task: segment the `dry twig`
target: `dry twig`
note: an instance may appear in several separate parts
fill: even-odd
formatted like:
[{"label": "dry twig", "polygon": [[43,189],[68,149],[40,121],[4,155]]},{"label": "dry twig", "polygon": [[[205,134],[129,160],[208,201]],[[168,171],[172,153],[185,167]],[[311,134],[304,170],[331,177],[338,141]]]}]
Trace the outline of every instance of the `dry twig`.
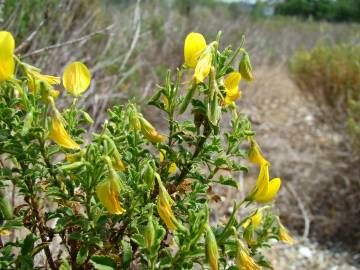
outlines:
[{"label": "dry twig", "polygon": [[86,41],[92,38],[97,35],[102,34],[112,29],[113,25],[110,25],[105,28],[94,32],[79,38],[71,40],[61,43],[56,44],[49,46],[44,47],[28,53],[22,56],[22,58],[28,58],[26,57],[37,55],[49,50],[56,49],[62,47],[67,46],[84,41]]}]

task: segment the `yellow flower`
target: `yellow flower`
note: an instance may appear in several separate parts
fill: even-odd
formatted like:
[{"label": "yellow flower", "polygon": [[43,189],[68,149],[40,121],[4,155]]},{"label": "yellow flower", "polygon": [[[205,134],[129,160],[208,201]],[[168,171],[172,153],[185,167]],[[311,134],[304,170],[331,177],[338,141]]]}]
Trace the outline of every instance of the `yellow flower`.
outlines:
[{"label": "yellow flower", "polygon": [[259,270],[261,269],[259,265],[256,264],[256,263],[251,256],[250,257],[248,251],[239,240],[237,240],[237,253],[235,262],[237,267],[242,270]]},{"label": "yellow flower", "polygon": [[10,235],[10,231],[4,229],[0,229],[0,236],[6,236]]},{"label": "yellow flower", "polygon": [[121,189],[120,182],[120,180],[113,168],[108,168],[110,169],[110,173],[108,177],[103,181],[96,186],[96,194],[98,198],[107,211],[112,214],[119,215],[123,214],[126,210],[122,208],[119,198],[119,193]]},{"label": "yellow flower", "polygon": [[265,203],[269,202],[274,198],[278,191],[281,185],[281,179],[279,178],[275,178],[270,181],[269,178],[269,164],[263,164],[262,166],[261,164],[259,176],[255,187],[256,192],[255,190],[254,198],[257,202],[261,203]]},{"label": "yellow flower", "polygon": [[168,173],[171,174],[175,173],[177,169],[177,167],[176,163],[171,163],[168,170]]},{"label": "yellow flower", "polygon": [[289,235],[291,234],[289,234],[287,229],[280,223],[280,220],[279,222],[279,226],[280,224],[279,231],[279,239],[283,242],[287,244],[292,245],[296,243],[296,240]]},{"label": "yellow flower", "polygon": [[249,154],[249,161],[260,166],[265,164],[269,164],[269,163],[263,156],[261,149],[254,139],[252,139],[250,140],[251,144]]},{"label": "yellow flower", "polygon": [[214,234],[212,230],[209,225],[207,225],[206,230],[205,246],[206,256],[209,266],[211,270],[218,270],[218,258],[219,258],[217,242]]},{"label": "yellow flower", "polygon": [[211,47],[208,47],[201,55],[196,65],[194,73],[194,79],[196,83],[200,83],[204,81],[204,80],[209,74],[211,68],[212,60],[212,56]]},{"label": "yellow flower", "polygon": [[256,230],[261,222],[262,216],[261,211],[258,210],[249,218],[244,222],[242,226],[243,226],[245,230],[250,224],[252,224],[255,230]]},{"label": "yellow flower", "polygon": [[11,33],[10,33],[6,31],[0,31],[0,81],[10,80],[13,77],[15,68],[15,62],[13,57],[15,46],[15,41]]},{"label": "yellow flower", "polygon": [[139,117],[139,118],[141,125],[141,130],[145,138],[154,143],[162,143],[165,141],[165,137],[157,132],[155,128],[144,118],[143,117]]},{"label": "yellow flower", "polygon": [[190,68],[195,68],[197,64],[199,58],[201,54],[205,49],[206,47],[206,41],[202,34],[193,32],[189,34],[188,34],[185,40],[184,49],[184,57],[186,66]]},{"label": "yellow flower", "polygon": [[241,74],[238,72],[232,72],[225,78],[224,83],[224,85],[226,93],[226,95],[223,103],[224,105],[228,105],[237,100],[241,95],[241,91],[239,91],[238,85],[239,85],[241,78]]},{"label": "yellow flower", "polygon": [[159,175],[156,175],[158,181],[159,187],[159,193],[157,203],[157,207],[158,213],[160,217],[166,225],[169,230],[173,230],[177,228],[174,222],[175,221],[175,217],[171,207],[174,203],[160,179]]},{"label": "yellow flower", "polygon": [[63,84],[66,90],[70,93],[76,97],[80,96],[84,91],[86,91],[90,84],[91,80],[91,76],[89,71],[87,67],[83,64],[79,62],[73,62],[69,64],[68,64],[65,69],[63,75]]},{"label": "yellow flower", "polygon": [[[164,149],[160,149],[159,154],[159,158],[160,162],[163,162],[165,159],[166,154],[166,150]],[[176,163],[171,163],[168,169],[168,173],[171,174],[172,174],[176,171],[177,167]]]},{"label": "yellow flower", "polygon": [[52,123],[49,135],[48,137],[60,146],[71,149],[80,149],[80,146],[74,141],[72,139],[66,131],[63,125],[61,117],[58,113],[54,113],[56,114],[52,117]]},{"label": "yellow flower", "polygon": [[[26,73],[28,80],[28,86],[29,90],[35,93],[36,93],[39,88],[39,85],[40,81],[43,81],[49,84],[49,85],[53,85],[60,84],[60,78],[55,76],[40,74],[41,70],[35,67],[28,64],[24,64],[24,65],[26,69]],[[52,90],[57,92],[57,96],[59,94],[57,90]]]}]

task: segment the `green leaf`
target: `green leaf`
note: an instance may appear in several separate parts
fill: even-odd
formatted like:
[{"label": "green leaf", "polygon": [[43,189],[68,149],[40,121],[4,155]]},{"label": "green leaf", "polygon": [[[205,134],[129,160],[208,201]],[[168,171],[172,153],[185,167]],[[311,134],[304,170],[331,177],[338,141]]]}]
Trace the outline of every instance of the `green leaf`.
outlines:
[{"label": "green leaf", "polygon": [[112,270],[116,269],[116,263],[111,257],[103,255],[93,255],[91,258],[90,262],[91,262],[95,269],[100,270]]},{"label": "green leaf", "polygon": [[238,182],[233,178],[230,176],[226,177],[222,176],[220,176],[220,178],[218,182],[219,183],[223,185],[231,186],[237,189],[239,188]]},{"label": "green leaf", "polygon": [[59,268],[59,270],[72,270],[72,269],[69,263],[67,262],[69,261],[63,261],[63,262]]},{"label": "green leaf", "polygon": [[135,236],[134,234],[132,238],[131,236],[131,240],[136,243],[140,246],[142,247],[146,247],[145,239],[143,235],[137,234],[135,234]]},{"label": "green leaf", "polygon": [[128,241],[123,240],[121,241],[122,251],[122,265],[126,270],[128,266],[129,266],[132,259],[132,253],[133,253],[131,245]]},{"label": "green leaf", "polygon": [[33,234],[31,233],[27,235],[24,240],[21,249],[21,254],[24,255],[28,255],[32,251],[34,243],[38,238]]},{"label": "green leaf", "polygon": [[80,248],[77,255],[76,259],[76,263],[80,265],[84,263],[86,260],[88,256],[88,246],[84,244],[80,247]]},{"label": "green leaf", "polygon": [[186,110],[194,94],[196,89],[196,85],[195,85],[189,90],[188,91],[185,97],[182,101],[180,105],[179,114],[183,114]]}]

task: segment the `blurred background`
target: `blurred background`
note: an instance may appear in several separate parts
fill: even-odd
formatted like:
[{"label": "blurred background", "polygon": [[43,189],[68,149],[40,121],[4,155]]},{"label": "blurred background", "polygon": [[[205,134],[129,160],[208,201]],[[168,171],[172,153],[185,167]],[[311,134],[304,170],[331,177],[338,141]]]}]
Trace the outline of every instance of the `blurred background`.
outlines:
[{"label": "blurred background", "polygon": [[[360,59],[360,0],[298,0],[270,1],[159,0],[0,0],[0,28],[14,33],[17,46],[16,52],[25,61],[39,67],[47,74],[61,74],[66,63],[75,60],[85,62],[93,74],[93,84],[81,100],[81,106],[86,107],[95,121],[93,130],[97,129],[106,117],[106,108],[133,98],[140,104],[152,94],[157,84],[161,84],[168,68],[174,69],[183,63],[183,41],[188,32],[202,32],[208,41],[214,40],[219,29],[223,32],[220,49],[229,44],[237,47],[245,34],[245,47],[251,55],[255,80],[251,83],[240,84],[244,95],[239,103],[241,111],[251,118],[259,142],[266,156],[272,164],[272,176],[282,177],[284,185],[277,198],[276,207],[284,223],[300,242],[292,248],[278,245],[266,254],[272,261],[275,269],[318,269],[343,270],[360,269]],[[219,216],[227,215],[232,203],[229,198],[236,199],[244,194],[244,190],[226,194],[227,198],[216,207]],[[148,118],[156,122],[161,130],[162,118],[150,108],[144,108]],[[257,177],[253,169],[253,174],[238,176],[243,185]],[[63,94],[63,100],[71,99]]]}]

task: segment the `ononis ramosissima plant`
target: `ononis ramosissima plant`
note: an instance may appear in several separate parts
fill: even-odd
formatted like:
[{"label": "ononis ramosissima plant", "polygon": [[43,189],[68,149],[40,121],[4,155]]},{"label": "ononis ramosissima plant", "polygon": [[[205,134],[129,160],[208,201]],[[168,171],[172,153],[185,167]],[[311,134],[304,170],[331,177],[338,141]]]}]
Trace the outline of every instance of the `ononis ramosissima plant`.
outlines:
[{"label": "ononis ramosissima plant", "polygon": [[[208,43],[200,33],[191,33],[185,38],[184,53],[185,62],[174,74],[169,71],[163,85],[159,87],[148,103],[167,115],[168,131],[160,131],[140,112],[140,108],[132,102],[108,110],[109,117],[98,133],[86,134],[87,129],[93,122],[89,114],[78,107],[77,101],[90,85],[91,75],[86,66],[79,62],[70,63],[65,69],[62,78],[43,74],[41,70],[23,62],[20,57],[14,55],[15,43],[11,33],[2,31],[0,35],[0,149],[1,165],[0,172],[1,188],[14,185],[16,193],[15,205],[11,205],[3,191],[0,197],[0,235],[12,234],[21,229],[21,237],[6,237],[0,244],[0,269],[29,269],[45,267],[53,269],[191,269],[199,266],[204,269],[250,269],[271,268],[270,263],[261,254],[261,248],[270,246],[272,238],[291,244],[295,242],[271,210],[271,204],[281,184],[280,178],[270,179],[270,163],[262,153],[248,119],[240,113],[236,102],[241,96],[239,85],[241,79],[253,80],[250,57],[242,45],[234,51],[229,47],[219,50],[220,32],[215,41]],[[224,224],[210,219],[212,195],[211,187],[223,185],[238,189],[238,183],[230,174],[247,170],[243,160],[248,160],[259,167],[259,177],[245,199],[235,202],[232,212]],[[69,108],[59,109],[55,102],[66,93],[73,96],[73,101]],[[231,129],[225,128],[221,117],[227,113],[231,118]],[[46,257],[46,266],[34,259],[40,252]],[[239,208],[247,208],[248,216],[239,216]],[[181,114],[192,115],[193,119],[182,120]],[[58,86],[61,82],[66,92],[61,94]],[[240,56],[239,67],[234,67]]]}]

